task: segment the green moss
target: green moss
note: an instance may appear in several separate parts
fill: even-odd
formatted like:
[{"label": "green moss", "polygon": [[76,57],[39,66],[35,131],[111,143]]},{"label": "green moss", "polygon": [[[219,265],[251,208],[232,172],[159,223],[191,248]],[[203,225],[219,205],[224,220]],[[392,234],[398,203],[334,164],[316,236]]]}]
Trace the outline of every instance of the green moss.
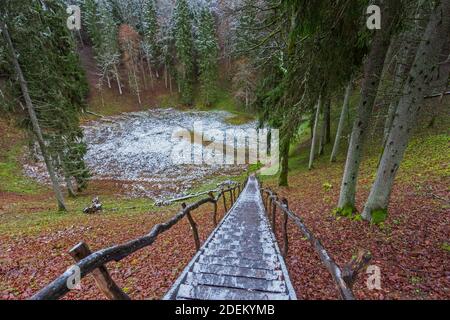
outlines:
[{"label": "green moss", "polygon": [[448,252],[449,254],[450,252],[450,244],[446,242],[444,242],[441,246],[441,247],[443,250]]},{"label": "green moss", "polygon": [[331,183],[327,182],[324,182],[326,183],[322,183],[324,184],[322,185],[325,191],[330,191],[333,187]]},{"label": "green moss", "polygon": [[336,216],[340,216],[342,217],[353,218],[355,213],[356,215],[357,213],[357,211],[355,207],[351,205],[346,205],[341,208],[335,208],[332,212],[333,215]]},{"label": "green moss", "polygon": [[381,224],[382,223],[386,220],[387,216],[387,209],[376,209],[371,212],[371,223],[377,225]]}]

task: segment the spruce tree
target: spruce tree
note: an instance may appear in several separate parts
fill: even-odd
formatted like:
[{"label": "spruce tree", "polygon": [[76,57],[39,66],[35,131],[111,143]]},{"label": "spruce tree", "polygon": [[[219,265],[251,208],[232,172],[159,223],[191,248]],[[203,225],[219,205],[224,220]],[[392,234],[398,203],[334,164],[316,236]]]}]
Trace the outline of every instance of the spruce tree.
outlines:
[{"label": "spruce tree", "polygon": [[218,43],[215,32],[215,27],[214,18],[210,10],[206,7],[201,10],[199,21],[197,46],[198,56],[198,63],[200,75],[201,92],[203,101],[206,105],[210,105],[214,101],[217,90],[218,64],[218,58],[219,50]]},{"label": "spruce tree", "polygon": [[[39,2],[34,2],[22,0],[1,8],[3,21],[8,27],[18,64],[26,84],[27,95],[23,94],[23,82],[16,76],[19,68],[6,67],[7,80],[5,93],[12,102],[7,109],[28,130],[34,133],[50,173],[53,166],[63,176],[73,177],[79,182],[78,187],[84,187],[89,176],[83,159],[86,152],[86,147],[82,140],[83,135],[79,125],[79,112],[83,109],[88,88],[84,72],[82,71],[76,50],[74,38],[66,26],[67,15],[65,6],[59,2],[49,2],[44,6]],[[24,114],[16,103],[26,97],[26,103],[32,105],[33,113]],[[8,61],[14,61],[14,57],[10,55]],[[40,130],[36,130],[37,123]]]},{"label": "spruce tree", "polygon": [[160,44],[158,40],[159,28],[157,17],[156,5],[154,0],[148,0],[145,2],[144,15],[144,44],[147,49],[145,53],[146,53],[147,62],[149,63],[149,70],[151,65],[153,65],[155,70],[159,69],[161,58],[161,51]]},{"label": "spruce tree", "polygon": [[175,11],[175,43],[177,60],[177,79],[180,90],[182,103],[189,105],[193,104],[193,85],[195,80],[194,59],[193,27],[191,13],[189,6],[186,0],[177,0]]}]

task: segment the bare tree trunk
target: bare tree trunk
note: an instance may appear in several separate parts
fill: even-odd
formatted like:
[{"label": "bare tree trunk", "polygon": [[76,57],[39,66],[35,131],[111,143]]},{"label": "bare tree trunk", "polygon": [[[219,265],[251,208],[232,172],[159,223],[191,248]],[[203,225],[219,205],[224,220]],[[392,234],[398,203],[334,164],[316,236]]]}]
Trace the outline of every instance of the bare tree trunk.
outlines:
[{"label": "bare tree trunk", "polygon": [[335,162],[336,160],[339,149],[341,137],[342,137],[342,133],[344,128],[345,122],[348,112],[349,106],[349,102],[352,92],[352,82],[351,80],[347,87],[345,93],[343,106],[342,108],[338,126],[337,130],[334,144],[330,160],[331,162]]},{"label": "bare tree trunk", "polygon": [[318,130],[320,115],[321,108],[322,104],[322,100],[321,96],[320,96],[317,104],[314,125],[312,134],[313,134],[312,138],[310,154],[309,163],[309,167],[310,171],[313,167],[313,163],[315,156],[315,152],[317,141]]},{"label": "bare tree trunk", "polygon": [[71,176],[67,169],[67,168],[62,159],[61,152],[60,154],[59,152],[57,161],[58,159],[59,164],[62,168],[63,173],[66,185],[67,190],[69,197],[73,197],[72,198],[76,197],[76,193],[75,193],[71,179]]},{"label": "bare tree trunk", "polygon": [[165,65],[164,68],[164,74],[165,88],[168,89],[168,78],[167,69],[167,65]]},{"label": "bare tree trunk", "polygon": [[323,113],[323,120],[322,124],[320,141],[319,148],[319,155],[323,155],[325,150],[325,145],[332,139],[329,137],[330,127],[330,111],[331,103],[330,99],[327,99]]},{"label": "bare tree trunk", "polygon": [[357,180],[359,172],[359,168],[363,152],[363,147],[366,142],[366,138],[370,120],[380,81],[381,74],[383,70],[385,58],[390,44],[392,31],[398,16],[401,3],[397,0],[390,0],[383,2],[382,23],[383,27],[377,32],[373,41],[371,49],[364,68],[364,80],[362,86],[361,98],[359,103],[357,116],[353,126],[340,192],[338,207],[342,209],[347,207],[355,211],[355,199]]},{"label": "bare tree trunk", "polygon": [[[439,105],[443,101],[443,97],[448,88],[450,68],[450,54],[449,56],[450,48],[450,39],[448,39],[444,47],[440,59],[441,61],[438,71],[440,75],[440,79],[431,84],[433,90],[430,90],[430,94],[436,93],[440,95]],[[430,128],[434,126],[435,120],[438,114],[437,110],[439,109],[437,104],[432,110],[432,116],[428,126]]]},{"label": "bare tree trunk", "polygon": [[424,99],[424,92],[428,91],[430,84],[433,80],[433,72],[436,68],[438,63],[438,58],[445,41],[450,33],[450,1],[444,0],[440,4],[431,17],[416,55],[416,57],[404,87],[402,96],[399,102],[395,118],[388,137],[388,142],[384,150],[377,172],[376,178],[367,201],[362,215],[364,219],[379,222],[384,220],[386,216],[390,197],[396,174],[402,160],[414,127],[416,122],[416,118]]},{"label": "bare tree trunk", "polygon": [[106,75],[107,79],[107,84],[109,89],[111,89],[111,84],[110,79],[108,74]]},{"label": "bare tree trunk", "polygon": [[283,142],[281,152],[281,169],[279,179],[279,186],[288,186],[288,163],[289,159],[290,141],[290,137],[286,137]]},{"label": "bare tree trunk", "polygon": [[114,65],[114,72],[116,79],[120,95],[122,95],[123,91],[122,93],[122,88],[121,84],[118,70],[116,65]]},{"label": "bare tree trunk", "polygon": [[144,86],[144,90],[147,90],[147,78],[145,74],[144,61],[143,63],[144,58],[142,56],[141,58],[140,65],[140,69],[143,79]]},{"label": "bare tree trunk", "polygon": [[5,23],[0,18],[0,27],[6,43],[10,51],[17,77],[18,77],[22,92],[33,128],[33,130],[36,136],[40,150],[45,162],[52,184],[57,201],[59,210],[62,211],[66,211],[66,208],[63,195],[59,185],[57,176],[50,157],[47,153],[45,142],[42,133],[28,89],[28,86],[23,74],[8,30]]},{"label": "bare tree trunk", "polygon": [[325,124],[325,144],[327,144],[331,143],[331,98],[329,98],[327,102],[324,117],[325,115],[325,120],[324,118]]},{"label": "bare tree trunk", "polygon": [[147,65],[149,70],[150,78],[150,82],[152,90],[154,88],[154,84],[153,73],[151,65],[149,56],[147,56],[146,61],[147,59]]},{"label": "bare tree trunk", "polygon": [[390,131],[392,124],[396,111],[399,98],[398,96],[401,94],[401,90],[409,71],[414,57],[410,57],[415,54],[416,42],[421,40],[417,38],[416,33],[418,32],[417,27],[412,30],[405,32],[402,43],[400,45],[401,49],[400,49],[398,54],[399,58],[397,62],[392,93],[393,96],[388,109],[388,113],[386,119],[384,127],[384,133],[383,146],[384,146]]}]

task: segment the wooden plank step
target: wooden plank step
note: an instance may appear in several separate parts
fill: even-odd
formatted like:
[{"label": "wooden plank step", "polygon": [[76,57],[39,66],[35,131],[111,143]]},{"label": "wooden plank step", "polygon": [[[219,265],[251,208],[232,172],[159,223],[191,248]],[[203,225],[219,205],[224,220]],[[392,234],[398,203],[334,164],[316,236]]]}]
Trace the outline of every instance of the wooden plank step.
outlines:
[{"label": "wooden plank step", "polygon": [[189,272],[186,278],[184,283],[192,286],[203,285],[231,288],[243,289],[251,291],[259,291],[277,293],[286,293],[286,287],[284,281],[270,280],[251,278],[227,275],[221,275]]},{"label": "wooden plank step", "polygon": [[229,288],[223,288],[200,285],[194,287],[194,286],[182,284],[179,289],[177,299],[181,298],[203,300],[264,300],[289,300],[289,296],[286,294],[278,293],[258,292],[246,290]]},{"label": "wooden plank step", "polygon": [[272,237],[269,236],[271,235],[259,234],[251,234],[251,233],[239,235],[227,233],[225,233],[218,231],[220,232],[217,232],[214,238],[216,239],[244,241],[252,241],[263,242],[268,241],[272,242],[273,241]]},{"label": "wooden plank step", "polygon": [[211,250],[207,248],[203,250],[203,254],[207,256],[231,257],[234,258],[244,258],[249,260],[262,261],[260,260],[267,261],[278,261],[278,257],[276,255],[270,254],[261,254],[250,252],[239,252],[228,250],[221,249],[217,250]]},{"label": "wooden plank step", "polygon": [[243,258],[238,258],[220,257],[203,255],[199,257],[198,262],[205,264],[216,264],[226,266],[234,266],[246,268],[252,268],[272,270],[276,269],[278,264],[273,262],[265,261],[251,260]]},{"label": "wooden plank step", "polygon": [[212,250],[226,250],[230,251],[231,250],[238,253],[244,254],[250,252],[257,254],[265,254],[274,255],[276,254],[275,250],[271,247],[267,247],[259,246],[259,247],[249,244],[251,245],[241,245],[229,243],[211,242],[212,243],[207,246],[207,249]]},{"label": "wooden plank step", "polygon": [[243,277],[263,279],[270,280],[283,280],[283,275],[281,271],[269,270],[265,269],[247,268],[232,266],[227,266],[211,264],[208,265],[199,263],[195,263],[192,269],[192,272],[197,273],[208,273],[220,275],[224,275],[239,276]]}]

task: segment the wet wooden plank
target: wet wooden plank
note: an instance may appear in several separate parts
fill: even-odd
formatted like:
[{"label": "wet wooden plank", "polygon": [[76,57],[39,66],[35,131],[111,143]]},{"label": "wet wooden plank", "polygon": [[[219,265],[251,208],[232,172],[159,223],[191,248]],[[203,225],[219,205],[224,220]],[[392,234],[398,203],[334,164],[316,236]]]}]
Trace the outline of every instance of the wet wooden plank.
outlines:
[{"label": "wet wooden plank", "polygon": [[278,259],[277,255],[271,254],[257,253],[249,251],[245,252],[239,252],[230,250],[220,249],[215,250],[211,250],[207,248],[203,250],[203,254],[207,256],[231,257],[240,259],[243,258],[250,260],[262,261],[277,261]]},{"label": "wet wooden plank", "polygon": [[182,284],[179,289],[178,294],[179,298],[191,299],[204,300],[289,300],[289,296],[286,294],[250,291],[238,289],[228,288],[220,288],[208,286],[198,285],[200,286],[194,286]]},{"label": "wet wooden plank", "polygon": [[224,257],[220,257],[203,255],[199,258],[198,262],[205,264],[214,264],[228,266],[234,266],[248,268],[253,268],[262,269],[273,270],[277,267],[276,263],[272,262],[257,260],[251,260],[243,258]]},{"label": "wet wooden plank", "polygon": [[207,264],[195,263],[192,269],[193,272],[198,273],[210,273],[220,275],[225,275],[238,276],[252,278],[256,278],[270,280],[281,280],[283,277],[281,271],[277,270],[273,270],[250,268],[245,268],[233,266],[226,266],[211,264]]},{"label": "wet wooden plank", "polygon": [[248,252],[259,254],[276,255],[276,253],[274,249],[269,247],[258,247],[253,245],[255,244],[249,243],[248,245],[244,245],[238,244],[240,242],[236,241],[235,243],[227,243],[213,242],[207,246],[207,249],[212,250],[224,250],[233,251],[237,253],[244,254]]},{"label": "wet wooden plank", "polygon": [[261,291],[275,293],[286,293],[286,287],[284,281],[275,280],[271,280],[225,275],[208,274],[198,273],[189,272],[184,283],[190,285],[205,285],[219,287],[242,289],[253,291]]}]

